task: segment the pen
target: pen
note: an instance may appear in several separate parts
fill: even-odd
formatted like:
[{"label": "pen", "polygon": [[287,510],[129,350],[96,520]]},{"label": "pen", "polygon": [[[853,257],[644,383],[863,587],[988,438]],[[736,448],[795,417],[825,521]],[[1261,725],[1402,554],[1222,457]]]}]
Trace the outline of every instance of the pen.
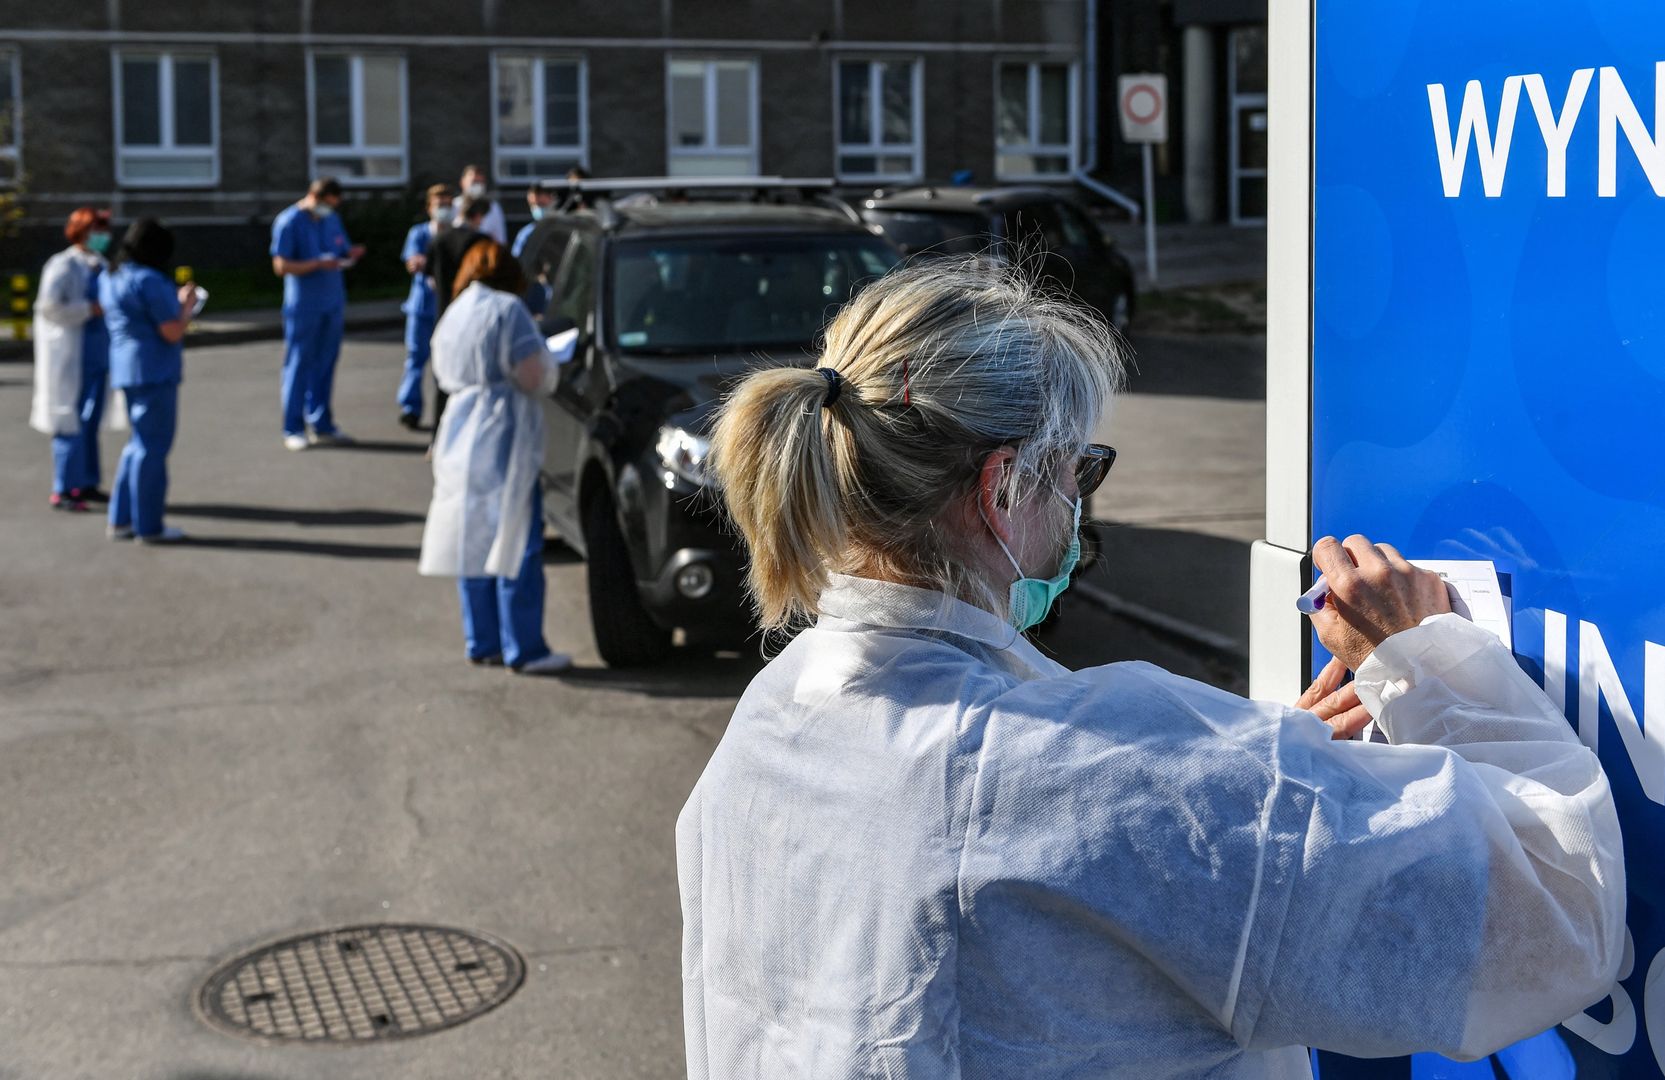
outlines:
[{"label": "pen", "polygon": [[1330,590],[1329,583],[1325,577],[1320,576],[1316,583],[1299,597],[1296,602],[1297,610],[1307,615],[1313,615],[1325,606]]}]

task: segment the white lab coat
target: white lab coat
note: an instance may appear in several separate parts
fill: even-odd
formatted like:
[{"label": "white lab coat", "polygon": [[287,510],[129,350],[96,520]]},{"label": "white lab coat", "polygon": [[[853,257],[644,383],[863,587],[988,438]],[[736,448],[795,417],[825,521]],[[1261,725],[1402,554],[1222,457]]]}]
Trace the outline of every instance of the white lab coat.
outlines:
[{"label": "white lab coat", "polygon": [[544,447],[544,420],[540,402],[514,385],[512,365],[536,350],[551,367],[543,342],[521,298],[475,282],[447,306],[432,335],[431,361],[437,384],[449,395],[435,440],[433,455],[434,489],[423,538],[418,572],[432,576],[516,576],[532,529],[532,491],[539,477]]},{"label": "white lab coat", "polygon": [[47,435],[75,435],[80,429],[79,397],[82,379],[83,328],[91,316],[91,303],[87,298],[89,279],[105,263],[101,256],[70,247],[50,257],[43,269],[34,309],[33,328],[35,367],[30,426]]},{"label": "white lab coat", "polygon": [[1602,997],[1614,981],[1625,941],[1622,845],[1610,792],[1596,759],[1496,639],[1456,616],[1439,616],[1386,642],[1358,672],[1359,690],[1390,742],[1336,741],[1311,713],[1240,698],[1136,662],[1071,672],[1048,660],[994,616],[935,593],[855,578],[835,578],[821,600],[822,617],[753,680],[678,821],[686,1043],[692,1080],[885,1078],[1308,1078],[1307,1045],[1368,1057],[1427,1050],[1472,1058],[1541,1031]]}]

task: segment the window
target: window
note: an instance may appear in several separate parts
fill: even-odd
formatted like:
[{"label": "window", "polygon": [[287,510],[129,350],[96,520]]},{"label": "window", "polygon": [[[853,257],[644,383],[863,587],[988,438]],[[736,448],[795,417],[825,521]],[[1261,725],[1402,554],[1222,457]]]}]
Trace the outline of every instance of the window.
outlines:
[{"label": "window", "polygon": [[311,59],[309,86],[313,176],[333,175],[345,183],[396,185],[406,180],[406,78],[404,57],[385,54],[314,53]]},{"label": "window", "polygon": [[176,52],[121,51],[115,58],[115,117],[118,183],[130,186],[212,186],[218,182],[217,128],[217,65],[212,54]]},{"label": "window", "polygon": [[668,173],[674,176],[749,176],[757,174],[757,64],[749,60],[726,60],[714,61],[674,59],[668,63],[669,134]]},{"label": "window", "polygon": [[587,165],[587,90],[585,62],[577,58],[548,58],[520,55],[501,55],[496,58],[494,70],[495,176],[500,182],[562,176],[574,165]]},{"label": "window", "polygon": [[20,77],[18,53],[14,50],[0,49],[0,184],[8,184],[16,181],[20,172],[21,116]]},{"label": "window", "polygon": [[1076,119],[1075,69],[1068,63],[1002,61],[997,66],[997,176],[1004,180],[1062,178],[1073,172]]},{"label": "window", "polygon": [[918,60],[840,60],[837,70],[837,174],[844,180],[911,180],[922,176],[920,121],[923,112]]}]

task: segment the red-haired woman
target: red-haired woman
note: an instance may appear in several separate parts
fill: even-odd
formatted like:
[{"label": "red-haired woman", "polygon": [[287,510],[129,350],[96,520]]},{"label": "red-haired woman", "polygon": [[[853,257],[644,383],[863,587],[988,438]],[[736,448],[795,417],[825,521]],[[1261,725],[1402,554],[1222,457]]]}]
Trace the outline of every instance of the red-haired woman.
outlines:
[{"label": "red-haired woman", "polygon": [[104,255],[111,243],[109,211],[83,207],[72,212],[64,230],[70,246],[47,260],[34,307],[35,389],[30,423],[37,430],[52,436],[54,472],[50,503],[56,510],[87,511],[87,500],[101,498],[98,434],[108,387],[109,338],[98,300],[98,279],[107,267]]}]

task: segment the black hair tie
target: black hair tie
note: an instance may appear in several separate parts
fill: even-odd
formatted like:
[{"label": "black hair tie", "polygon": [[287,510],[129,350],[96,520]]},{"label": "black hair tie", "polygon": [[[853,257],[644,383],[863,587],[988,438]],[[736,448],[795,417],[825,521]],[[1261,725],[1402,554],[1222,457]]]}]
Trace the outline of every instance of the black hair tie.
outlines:
[{"label": "black hair tie", "polygon": [[817,371],[826,381],[828,389],[821,408],[831,408],[838,400],[842,391],[843,381],[840,374],[837,370],[827,367],[818,367]]}]

